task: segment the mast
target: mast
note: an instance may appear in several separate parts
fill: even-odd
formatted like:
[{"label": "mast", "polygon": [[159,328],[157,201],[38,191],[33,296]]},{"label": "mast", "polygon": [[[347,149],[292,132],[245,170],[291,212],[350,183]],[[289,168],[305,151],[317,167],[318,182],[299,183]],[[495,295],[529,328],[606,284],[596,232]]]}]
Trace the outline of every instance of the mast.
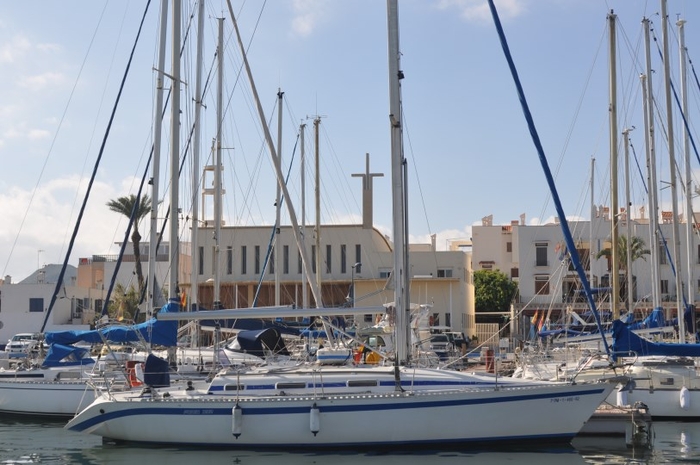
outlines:
[{"label": "mast", "polygon": [[[273,252],[272,259],[274,271],[274,279],[275,305],[280,306],[280,271],[278,266],[280,262],[279,257],[279,242],[281,222],[281,188],[277,183],[276,196],[276,208],[275,239],[273,243]],[[284,93],[278,88],[278,128],[277,155],[280,165],[282,165],[282,113],[283,97]]]},{"label": "mast", "polygon": [[619,212],[617,191],[618,189],[618,159],[617,148],[618,144],[617,135],[617,96],[616,73],[616,32],[615,25],[617,16],[611,11],[608,16],[609,28],[609,110],[611,185],[611,249],[612,263],[610,275],[611,289],[611,311],[613,320],[619,319],[620,315],[619,306],[620,288],[619,277]]},{"label": "mast", "polygon": [[195,130],[193,138],[192,201],[191,246],[191,272],[190,301],[192,310],[196,311],[199,309],[198,298],[199,252],[198,242],[199,220],[199,210],[200,162],[201,127],[200,121],[202,105],[202,77],[203,43],[205,4],[204,0],[199,0],[197,45],[195,96],[195,113],[194,120]]},{"label": "mast", "polygon": [[170,302],[179,304],[179,228],[179,175],[180,121],[180,89],[181,85],[180,76],[181,14],[181,0],[173,0],[173,9],[172,54],[171,129],[171,145],[170,168],[171,183],[170,190],[170,199],[171,212],[169,226],[169,235],[170,239],[169,250],[170,267],[168,292]]},{"label": "mast", "polygon": [[399,32],[398,17],[398,0],[387,0],[388,18],[388,55],[390,110],[389,115],[391,131],[392,202],[393,220],[394,258],[394,266],[392,274],[394,285],[394,301],[396,313],[396,360],[399,365],[408,362],[408,314],[409,309],[408,290],[405,285],[406,279],[405,272],[406,268],[405,242],[405,195],[403,169],[404,163],[402,145],[402,135],[400,89],[400,80],[404,77],[400,65]]},{"label": "mast", "polygon": [[676,305],[678,318],[679,338],[679,343],[684,343],[686,339],[685,334],[684,311],[682,304],[682,296],[683,290],[681,276],[680,245],[680,237],[678,221],[677,186],[676,165],[675,160],[674,139],[671,92],[670,83],[670,61],[668,28],[667,5],[666,0],[661,0],[661,11],[663,42],[663,47],[664,83],[666,104],[667,126],[670,176],[671,194],[671,200],[673,219],[672,223],[673,239],[673,260],[675,268]]},{"label": "mast", "polygon": [[157,250],[159,240],[158,227],[159,188],[160,168],[160,158],[163,116],[163,74],[165,67],[168,9],[168,0],[161,0],[161,9],[158,61],[158,68],[156,72],[156,101],[154,111],[154,131],[151,200],[149,255],[148,278],[147,287],[148,291],[147,308],[147,318],[150,319],[156,306],[156,295],[155,274]]},{"label": "mast", "polygon": [[[276,155],[276,151],[266,120],[257,91],[240,33],[230,0],[227,0],[227,5],[232,21],[238,44],[242,57],[245,70],[249,80],[254,98],[257,111],[275,170],[277,181],[282,189],[282,193],[285,198],[289,199],[290,197],[281,168]],[[300,232],[295,211],[291,202],[285,202],[292,225],[292,232],[297,245],[301,244]],[[309,284],[313,295],[316,300],[316,307],[323,308],[322,296],[318,287],[313,280],[309,280]],[[306,268],[306,274],[309,275],[309,268],[310,264],[305,249],[301,247],[299,248],[302,262],[302,266]]]},{"label": "mast", "polygon": [[595,257],[594,250],[594,231],[595,227],[594,222],[597,217],[597,209],[595,203],[595,192],[594,188],[595,172],[595,158],[592,156],[591,161],[590,190],[591,219],[589,227],[589,282],[593,282],[593,258]]},{"label": "mast", "polygon": [[319,290],[322,290],[321,269],[321,232],[320,228],[321,220],[320,191],[320,166],[319,143],[319,130],[320,118],[316,117],[314,120],[315,156],[315,225],[315,258],[316,280],[316,284]]},{"label": "mast", "polygon": [[220,297],[221,275],[221,232],[222,210],[222,131],[223,109],[223,26],[224,18],[217,18],[218,22],[218,43],[217,47],[218,75],[217,104],[217,124],[216,147],[214,177],[214,216],[215,226],[214,249],[214,280],[213,305],[214,309],[218,309],[223,308]]},{"label": "mast", "polygon": [[[686,211],[686,242],[687,246],[686,250],[687,254],[687,303],[691,306],[690,310],[694,312],[695,299],[694,272],[694,256],[695,252],[694,229],[695,218],[692,205],[693,186],[692,185],[692,175],[690,161],[690,144],[688,128],[689,126],[688,120],[689,116],[687,88],[687,72],[686,68],[687,52],[685,44],[685,20],[680,19],[677,21],[679,40],[680,72],[682,103],[682,109],[685,120],[683,127],[683,141],[686,185],[685,189]],[[695,334],[694,328],[688,328],[690,334]]]},{"label": "mast", "polygon": [[[300,247],[306,251],[306,193],[305,166],[306,162],[305,147],[305,132],[306,124],[302,123],[300,126],[300,134],[301,156],[300,166],[301,200],[301,223],[300,227],[301,237],[301,242]],[[302,266],[301,284],[302,282],[302,308],[309,308],[306,268]]]},{"label": "mast", "polygon": [[649,217],[651,261],[652,289],[652,299],[654,308],[661,308],[660,289],[660,252],[658,194],[657,189],[658,183],[656,169],[655,144],[655,125],[654,121],[652,75],[650,41],[650,23],[648,18],[643,18],[643,22],[645,49],[646,75],[640,76],[643,95],[644,116],[646,140],[646,155],[648,175]]},{"label": "mast", "polygon": [[626,229],[627,233],[626,248],[626,262],[625,266],[626,270],[627,295],[626,297],[627,303],[626,308],[628,313],[633,312],[634,308],[633,280],[631,247],[632,239],[632,225],[631,210],[630,181],[629,138],[629,133],[634,128],[626,128],[623,132],[625,148],[625,178],[626,212]]}]

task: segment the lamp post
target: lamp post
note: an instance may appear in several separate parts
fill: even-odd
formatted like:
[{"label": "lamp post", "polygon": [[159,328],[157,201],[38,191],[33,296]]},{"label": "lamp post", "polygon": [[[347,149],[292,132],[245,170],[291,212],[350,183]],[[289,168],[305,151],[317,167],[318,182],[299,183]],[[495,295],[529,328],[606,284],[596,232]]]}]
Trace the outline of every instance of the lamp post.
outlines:
[{"label": "lamp post", "polygon": [[359,274],[361,271],[361,262],[357,262],[351,266],[351,290],[352,288],[351,304],[353,309],[355,306],[355,287],[354,282],[355,272],[356,270]]}]

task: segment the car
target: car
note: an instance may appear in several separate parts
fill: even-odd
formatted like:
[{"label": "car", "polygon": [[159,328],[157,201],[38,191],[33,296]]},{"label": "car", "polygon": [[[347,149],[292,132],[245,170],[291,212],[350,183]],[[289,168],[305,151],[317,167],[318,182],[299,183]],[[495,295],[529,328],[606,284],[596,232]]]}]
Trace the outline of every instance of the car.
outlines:
[{"label": "car", "polygon": [[434,352],[438,356],[440,360],[446,360],[449,355],[450,347],[449,349],[450,342],[447,336],[443,333],[439,333],[437,334],[433,334],[430,336],[429,345],[430,350]]},{"label": "car", "polygon": [[448,350],[453,351],[453,350],[460,351],[464,343],[468,348],[468,341],[465,336],[463,332],[457,332],[451,331],[443,333],[447,336],[449,341]]},{"label": "car", "polygon": [[39,333],[18,333],[8,340],[5,350],[11,358],[21,357],[25,357],[33,350],[38,348],[40,343],[41,338]]}]

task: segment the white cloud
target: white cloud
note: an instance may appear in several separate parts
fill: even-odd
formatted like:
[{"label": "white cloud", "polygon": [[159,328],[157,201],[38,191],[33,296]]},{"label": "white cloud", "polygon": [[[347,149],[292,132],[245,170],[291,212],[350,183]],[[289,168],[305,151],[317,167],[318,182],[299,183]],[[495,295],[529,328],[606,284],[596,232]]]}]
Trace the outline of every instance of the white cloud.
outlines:
[{"label": "white cloud", "polygon": [[17,82],[18,86],[35,90],[42,90],[54,86],[60,85],[64,80],[64,76],[62,73],[52,72],[46,72],[41,74],[25,77]]},{"label": "white cloud", "polygon": [[[38,251],[42,249],[41,258],[42,264],[63,262],[87,185],[87,179],[80,179],[77,175],[47,181],[34,192],[16,187],[5,188],[0,195],[0,209],[3,213],[3,220],[0,224],[0,266],[3,276],[10,274],[15,282],[23,279],[36,269]],[[130,179],[109,184],[101,181],[94,182],[69,263],[75,265],[80,257],[87,257],[97,254],[117,253],[113,243],[122,239],[127,219],[112,212],[105,206],[107,201],[124,194],[120,185],[130,183]]]},{"label": "white cloud", "polygon": [[[468,21],[478,21],[491,20],[491,15],[487,0],[439,0],[437,4],[438,8],[443,10],[454,9],[458,11],[462,17]],[[501,18],[513,18],[519,16],[525,9],[525,0],[498,0],[495,2],[498,13]]]},{"label": "white cloud", "polygon": [[292,29],[295,34],[304,37],[306,37],[312,34],[318,23],[322,21],[325,15],[325,6],[328,4],[326,0],[321,1],[317,0],[294,0],[292,6],[293,10]]},{"label": "white cloud", "polygon": [[24,37],[16,36],[9,41],[8,43],[0,44],[0,63],[14,63],[18,57],[28,52],[31,47],[30,41]]},{"label": "white cloud", "polygon": [[46,130],[38,129],[31,129],[27,134],[28,138],[33,140],[44,139],[50,137],[50,132]]}]

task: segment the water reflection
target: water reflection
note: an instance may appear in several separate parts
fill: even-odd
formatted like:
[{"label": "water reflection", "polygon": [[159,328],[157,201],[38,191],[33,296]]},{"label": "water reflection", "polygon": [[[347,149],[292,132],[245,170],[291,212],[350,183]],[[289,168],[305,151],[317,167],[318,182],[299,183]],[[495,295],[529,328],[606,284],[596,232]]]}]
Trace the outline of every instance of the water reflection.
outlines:
[{"label": "water reflection", "polygon": [[657,422],[652,426],[653,445],[651,449],[627,447],[623,438],[577,438],[570,447],[542,450],[475,451],[471,450],[443,451],[412,451],[404,453],[352,452],[323,453],[301,452],[214,450],[202,450],[102,444],[101,438],[63,430],[64,421],[34,420],[3,417],[0,421],[0,463],[112,464],[135,463],[167,463],[171,465],[202,463],[213,465],[221,463],[248,465],[354,464],[371,465],[423,465],[427,463],[440,465],[474,463],[489,465],[523,463],[579,465],[577,464],[625,464],[700,463],[700,423]]}]

